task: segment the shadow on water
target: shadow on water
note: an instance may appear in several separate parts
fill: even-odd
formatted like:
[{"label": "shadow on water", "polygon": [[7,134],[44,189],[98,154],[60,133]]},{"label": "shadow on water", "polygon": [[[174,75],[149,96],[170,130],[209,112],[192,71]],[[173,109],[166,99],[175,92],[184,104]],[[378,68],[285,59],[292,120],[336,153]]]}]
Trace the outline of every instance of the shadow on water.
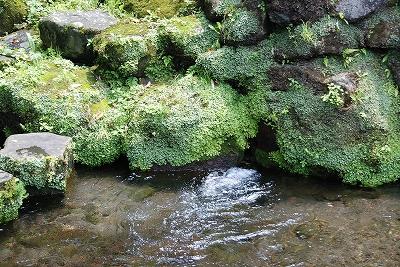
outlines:
[{"label": "shadow on water", "polygon": [[399,250],[400,230],[399,184],[393,184],[374,190],[362,189],[344,185],[335,180],[295,177],[276,172],[259,172],[247,165],[225,171],[205,172],[164,172],[130,173],[125,160],[101,169],[88,169],[77,166],[77,175],[69,185],[65,197],[31,198],[24,205],[20,219],[0,228],[0,263],[24,266],[92,266],[109,265],[124,266],[173,265],[192,266],[199,265],[238,266],[324,266],[350,265],[355,266],[396,266],[400,261]]}]

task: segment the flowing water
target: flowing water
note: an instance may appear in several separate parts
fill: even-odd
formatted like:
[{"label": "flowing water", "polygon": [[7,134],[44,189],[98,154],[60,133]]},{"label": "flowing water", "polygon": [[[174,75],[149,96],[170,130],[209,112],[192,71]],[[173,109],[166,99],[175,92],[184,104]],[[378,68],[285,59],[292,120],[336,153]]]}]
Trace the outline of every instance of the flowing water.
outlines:
[{"label": "flowing water", "polygon": [[10,224],[0,228],[0,266],[400,266],[400,191],[397,184],[374,190],[370,190],[348,187],[334,181],[325,181],[293,177],[270,173],[261,173],[249,167],[233,168],[226,171],[206,173],[168,173],[129,174],[121,165],[98,170],[78,169],[76,177],[69,185],[68,192],[64,198],[37,199],[31,198],[24,207],[21,218]]}]

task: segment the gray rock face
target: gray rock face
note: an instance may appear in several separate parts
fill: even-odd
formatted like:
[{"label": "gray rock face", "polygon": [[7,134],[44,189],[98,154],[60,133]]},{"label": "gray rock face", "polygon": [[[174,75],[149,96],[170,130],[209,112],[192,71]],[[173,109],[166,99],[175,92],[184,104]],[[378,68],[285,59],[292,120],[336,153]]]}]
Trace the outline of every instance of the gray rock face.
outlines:
[{"label": "gray rock face", "polygon": [[334,10],[338,13],[343,13],[346,19],[350,21],[353,21],[361,19],[367,16],[378,9],[389,4],[390,0],[342,0],[338,2]]},{"label": "gray rock face", "polygon": [[0,188],[7,182],[11,180],[13,177],[12,175],[8,173],[1,170],[0,171]]},{"label": "gray rock face", "polygon": [[54,47],[59,49],[65,57],[75,61],[88,63],[92,62],[94,58],[94,54],[91,46],[88,46],[89,40],[111,26],[117,24],[117,19],[106,13],[98,10],[85,12],[81,11],[73,12],[56,12],[42,19],[39,24],[40,34],[44,46],[48,48],[50,47]]},{"label": "gray rock face", "polygon": [[20,179],[25,185],[33,187],[45,193],[51,190],[64,191],[66,187],[66,181],[71,173],[73,164],[72,147],[72,138],[48,133],[32,133],[30,134],[11,135],[6,141],[3,150],[0,150],[0,168],[12,174]]}]

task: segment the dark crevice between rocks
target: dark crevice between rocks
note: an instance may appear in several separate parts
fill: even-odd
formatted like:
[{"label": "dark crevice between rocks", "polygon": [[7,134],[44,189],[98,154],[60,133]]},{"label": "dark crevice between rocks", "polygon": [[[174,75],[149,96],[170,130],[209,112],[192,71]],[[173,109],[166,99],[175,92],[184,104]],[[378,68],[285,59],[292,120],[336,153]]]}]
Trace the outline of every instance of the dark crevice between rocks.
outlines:
[{"label": "dark crevice between rocks", "polygon": [[13,134],[16,134],[23,133],[23,130],[21,126],[21,121],[18,115],[14,113],[10,112],[0,112],[0,148],[3,145],[7,137]]}]

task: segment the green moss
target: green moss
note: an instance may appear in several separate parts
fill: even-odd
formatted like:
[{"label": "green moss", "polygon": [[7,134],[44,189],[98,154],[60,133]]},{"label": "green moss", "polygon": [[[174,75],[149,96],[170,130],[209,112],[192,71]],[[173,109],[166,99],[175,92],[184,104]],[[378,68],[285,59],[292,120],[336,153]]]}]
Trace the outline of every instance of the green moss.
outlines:
[{"label": "green moss", "polygon": [[123,75],[128,76],[143,76],[146,67],[147,67],[150,60],[157,57],[157,53],[159,49],[157,29],[158,25],[154,23],[144,22],[140,22],[124,21],[110,28],[101,34],[95,37],[93,43],[94,49],[99,55],[98,60],[101,65],[109,69],[117,71]]},{"label": "green moss", "polygon": [[209,23],[203,16],[197,15],[190,15],[192,16],[181,17],[163,21],[163,26],[160,31],[164,42],[167,47],[163,48],[174,56],[180,58],[188,58],[195,60],[199,54],[206,52],[218,46],[219,34],[211,28]]},{"label": "green moss", "polygon": [[366,37],[366,42],[369,47],[380,48],[398,48],[400,40],[400,7],[396,5],[395,7],[384,9],[380,11],[373,14],[362,23]]},{"label": "green moss", "polygon": [[327,76],[348,71],[359,72],[360,79],[357,91],[351,95],[352,103],[350,108],[344,110],[322,100],[324,92],[320,92],[302,85],[292,87],[289,91],[269,92],[267,99],[270,109],[270,114],[274,114],[274,119],[280,151],[289,171],[307,175],[320,168],[337,173],[342,177],[344,182],[372,187],[397,180],[400,175],[399,122],[397,114],[399,103],[397,90],[392,80],[385,75],[385,67],[378,56],[368,52],[365,55],[361,54],[349,64],[347,69],[343,66],[342,59],[330,58],[328,64],[324,64],[322,59],[314,61],[314,68],[323,70]]},{"label": "green moss", "polygon": [[314,23],[306,22],[293,28],[289,27],[285,30],[283,32],[273,33],[270,38],[274,49],[274,55],[282,60],[287,59],[310,58],[322,55],[341,54],[344,49],[353,48],[359,48],[362,44],[363,36],[362,31],[351,25],[344,23],[346,22],[327,16]]},{"label": "green moss", "polygon": [[171,84],[161,85],[155,85],[148,88],[138,87],[133,94],[133,98],[125,107],[129,116],[129,128],[126,140],[126,150],[132,168],[148,169],[155,165],[164,165],[181,166],[194,162],[219,156],[224,151],[224,145],[228,142],[234,147],[241,151],[248,147],[247,139],[255,136],[257,129],[257,121],[250,116],[243,97],[239,95],[229,86],[222,84],[218,86],[214,85],[209,81],[189,75]]},{"label": "green moss", "polygon": [[13,220],[18,217],[18,212],[21,206],[23,201],[27,196],[24,186],[18,179],[14,178],[4,184],[0,189],[0,224],[2,224]]},{"label": "green moss", "polygon": [[24,0],[0,0],[0,32],[12,32],[14,29],[14,24],[18,24],[22,23],[27,15],[27,6]]},{"label": "green moss", "polygon": [[266,86],[267,80],[267,70],[274,64],[275,64],[272,58],[272,47],[267,39],[256,46],[242,47],[225,47],[212,51],[207,52],[200,55],[196,62],[195,71],[203,75],[208,76],[220,81],[233,82],[237,85],[244,87],[251,90],[259,86],[263,87]]},{"label": "green moss", "polygon": [[[14,68],[8,68],[0,80],[0,107],[4,108],[3,112],[18,114],[25,130],[29,132],[48,131],[62,135],[73,137],[76,146],[74,152],[77,161],[91,166],[97,166],[114,161],[121,154],[121,139],[117,124],[119,115],[107,100],[104,84],[96,80],[95,76],[89,69],[75,66],[69,61],[56,58],[42,59],[29,64],[21,63]],[[33,163],[41,164],[40,168],[45,168],[45,163]]]},{"label": "green moss", "polygon": [[150,14],[155,15],[162,18],[169,18],[175,16],[190,5],[192,5],[191,1],[179,0],[122,0],[123,6],[125,10],[134,14],[140,18],[144,17]]}]

